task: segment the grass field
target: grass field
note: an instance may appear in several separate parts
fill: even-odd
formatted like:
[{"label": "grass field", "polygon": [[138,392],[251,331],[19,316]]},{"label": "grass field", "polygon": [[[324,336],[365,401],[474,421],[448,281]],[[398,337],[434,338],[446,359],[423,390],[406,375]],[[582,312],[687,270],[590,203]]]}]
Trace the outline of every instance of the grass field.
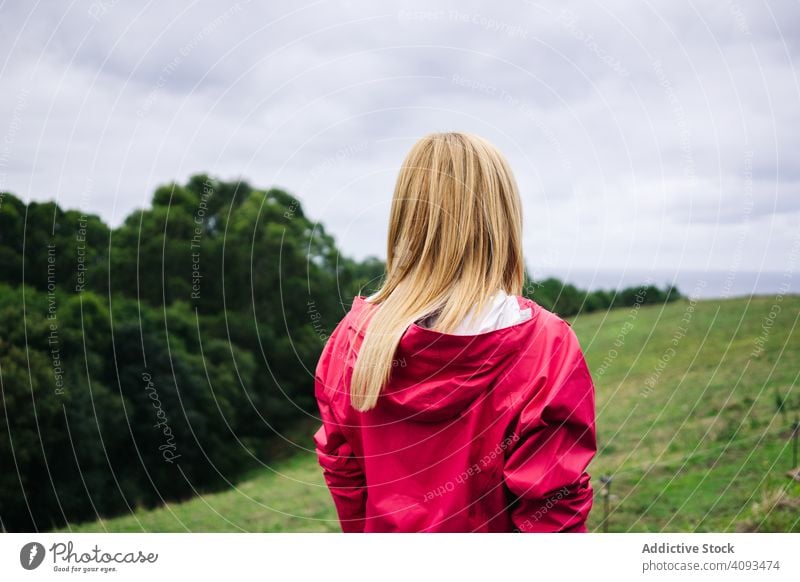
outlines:
[{"label": "grass field", "polygon": [[[797,387],[800,370],[800,296],[786,296],[692,302],[685,300],[663,306],[628,308],[579,316],[572,322],[584,348],[596,382],[599,452],[590,469],[597,492],[589,529],[616,531],[800,531],[800,484],[785,475],[792,467],[791,425],[800,409],[800,392]],[[64,528],[71,531],[158,532],[248,531],[253,532],[304,531],[338,531],[334,510],[312,452],[306,452],[253,474],[228,491],[200,496],[189,501],[120,517]],[[604,473],[612,476],[608,524],[604,523],[604,499],[600,477]]]}]

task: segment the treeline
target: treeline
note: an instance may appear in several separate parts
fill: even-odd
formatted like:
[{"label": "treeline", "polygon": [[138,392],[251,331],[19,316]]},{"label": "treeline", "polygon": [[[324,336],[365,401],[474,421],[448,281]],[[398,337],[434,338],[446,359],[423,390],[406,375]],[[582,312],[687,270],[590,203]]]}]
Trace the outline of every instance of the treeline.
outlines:
[{"label": "treeline", "polygon": [[[172,184],[156,189],[150,208],[133,212],[120,227],[111,230],[99,217],[49,203],[24,203],[9,193],[0,193],[0,386],[3,410],[0,416],[0,529],[10,531],[45,530],[179,499],[225,486],[249,469],[271,461],[277,446],[293,447],[280,436],[301,422],[314,423],[313,373],[320,350],[356,294],[377,288],[385,266],[376,259],[357,262],[342,256],[323,227],[306,217],[297,199],[282,190],[258,190],[243,182],[224,182],[199,174],[183,185]],[[553,279],[526,285],[526,293],[545,307],[564,315],[627,304],[673,300],[677,290],[648,290],[640,300],[641,289],[587,293]]]},{"label": "treeline", "polygon": [[589,291],[581,290],[571,284],[566,284],[555,278],[548,278],[541,281],[532,281],[526,277],[525,295],[536,301],[539,305],[564,317],[573,316],[580,313],[606,310],[614,308],[648,304],[662,304],[684,298],[676,286],[666,285],[662,288],[652,284],[647,284],[625,288],[619,291],[611,290],[603,290]]}]

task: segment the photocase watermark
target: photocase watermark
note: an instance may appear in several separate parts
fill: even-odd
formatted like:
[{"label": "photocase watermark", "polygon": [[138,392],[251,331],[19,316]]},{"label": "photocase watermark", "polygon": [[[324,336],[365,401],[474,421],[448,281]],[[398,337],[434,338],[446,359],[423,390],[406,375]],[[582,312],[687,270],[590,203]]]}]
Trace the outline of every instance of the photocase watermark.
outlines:
[{"label": "photocase watermark", "polygon": [[84,209],[87,208],[90,197],[94,184],[93,180],[89,178],[87,183],[87,187],[82,194],[79,206],[82,212],[78,220],[78,228],[76,234],[76,259],[75,274],[76,278],[75,293],[83,293],[86,285],[87,263],[87,250],[86,246],[87,238],[88,217]]},{"label": "photocase watermark", "polygon": [[754,340],[754,345],[750,355],[751,358],[756,358],[762,355],[774,325],[775,320],[778,316],[782,309],[781,305],[785,296],[791,288],[791,281],[793,277],[796,264],[800,255],[800,231],[795,236],[782,276],[784,279],[780,286],[768,313],[763,319],[761,326],[762,330],[758,337]]},{"label": "photocase watermark", "polygon": [[327,330],[323,327],[321,322],[322,316],[316,306],[316,302],[313,300],[307,300],[307,313],[311,321],[312,327],[321,341],[326,342],[330,336]]},{"label": "photocase watermark", "polygon": [[741,262],[742,253],[749,229],[751,216],[754,207],[753,190],[753,179],[752,166],[754,152],[749,146],[745,148],[744,157],[744,168],[743,175],[745,199],[743,210],[742,229],[732,254],[733,259],[727,273],[721,292],[721,297],[729,297],[731,292],[736,275]]},{"label": "photocase watermark", "polygon": [[7,170],[11,157],[12,150],[22,125],[22,115],[27,107],[27,101],[29,93],[29,89],[22,89],[18,95],[16,103],[11,113],[11,118],[5,135],[2,144],[0,144],[0,208],[2,208],[3,199],[5,195],[4,191],[7,181]]},{"label": "photocase watermark", "polygon": [[171,464],[181,456],[177,451],[174,434],[168,423],[168,419],[161,402],[155,385],[150,374],[145,371],[142,375],[142,379],[145,383],[144,389],[147,395],[150,399],[156,411],[156,417],[158,420],[154,427],[160,430],[165,441],[158,448],[161,453],[164,460]]},{"label": "photocase watermark", "polygon": [[734,19],[737,28],[744,36],[748,37],[752,36],[747,20],[742,10],[740,5],[729,0],[728,3],[730,12]]},{"label": "photocase watermark", "polygon": [[143,565],[156,563],[159,557],[158,553],[140,550],[128,551],[106,551],[96,544],[88,550],[78,550],[72,541],[53,543],[47,551],[41,543],[35,542],[26,543],[20,550],[20,565],[26,570],[33,570],[41,566],[49,553],[51,559],[52,571],[65,574],[108,573],[114,573],[119,571],[119,566],[139,564]]},{"label": "photocase watermark", "polygon": [[[184,44],[170,62],[163,67],[154,87],[148,94],[143,103],[136,113],[139,118],[143,118],[150,110],[157,100],[160,92],[166,85],[169,79],[191,53],[203,42],[236,14],[240,13],[244,5],[249,4],[251,0],[243,0],[236,3],[200,29],[188,43]],[[103,14],[108,11],[109,6],[104,6]],[[98,4],[110,4],[101,2]]]},{"label": "photocase watermark", "polygon": [[496,98],[504,104],[516,110],[522,117],[533,125],[548,144],[553,152],[557,154],[564,170],[571,171],[571,164],[566,154],[566,150],[555,132],[533,108],[524,101],[501,88],[483,81],[469,78],[454,73],[451,78],[452,84],[485,94]]},{"label": "photocase watermark", "polygon": [[652,62],[653,69],[656,74],[659,84],[662,88],[668,101],[672,108],[679,132],[679,146],[684,163],[684,174],[692,183],[696,182],[696,166],[693,153],[691,134],[686,117],[686,113],[677,96],[670,80],[664,70],[661,61],[657,60]]},{"label": "photocase watermark", "polygon": [[463,471],[454,480],[449,480],[424,494],[423,501],[426,502],[430,501],[435,498],[440,497],[455,490],[456,486],[465,483],[468,479],[477,474],[481,473],[482,469],[478,463],[475,463]]},{"label": "photocase watermark", "polygon": [[33,570],[40,566],[44,559],[46,554],[44,546],[37,542],[29,542],[23,546],[20,552],[20,565],[26,570]]},{"label": "photocase watermark", "polygon": [[569,495],[569,489],[565,486],[558,490],[554,494],[547,498],[543,504],[528,518],[518,524],[514,531],[517,533],[526,532],[532,529],[535,523],[541,521],[558,502]]},{"label": "photocase watermark", "polygon": [[[390,363],[391,368],[408,368],[408,361],[404,356],[399,358],[393,358]],[[349,346],[345,346],[339,351],[335,352],[341,360],[345,360],[352,356],[353,352]]]},{"label": "photocase watermark", "polygon": [[87,270],[86,261],[86,242],[88,219],[85,214],[81,214],[78,220],[78,229],[76,235],[76,272],[75,270],[76,280],[75,290],[78,294],[83,292],[86,284],[86,274]]},{"label": "photocase watermark", "polygon": [[88,15],[98,23],[112,8],[118,4],[120,0],[94,0],[89,7],[87,11]]},{"label": "photocase watermark", "polygon": [[781,305],[783,298],[783,294],[778,294],[775,301],[772,305],[768,314],[762,319],[762,330],[760,334],[754,342],[754,346],[750,354],[750,358],[757,358],[764,352],[767,341],[773,327],[774,322],[781,310]]},{"label": "photocase watermark", "polygon": [[300,205],[299,201],[295,197],[290,203],[286,211],[284,212],[283,217],[290,220],[294,217]]},{"label": "photocase watermark", "polygon": [[634,303],[628,312],[626,320],[614,340],[613,347],[609,349],[600,366],[593,375],[597,378],[602,377],[607,371],[619,355],[619,351],[624,346],[626,338],[629,332],[634,329],[634,322],[637,318],[642,305],[646,299],[648,281],[639,289],[634,298]]},{"label": "photocase watermark", "polygon": [[503,457],[505,452],[515,443],[519,441],[519,435],[515,433],[501,441],[478,461],[474,463],[453,479],[451,479],[426,492],[422,498],[425,503],[454,491],[457,487],[466,483],[469,479],[490,467],[499,459]]},{"label": "photocase watermark", "polygon": [[[349,159],[353,156],[361,153],[367,150],[371,142],[368,140],[363,140],[355,143],[346,145],[336,150],[333,154],[328,156],[321,162],[314,165],[308,173],[306,178],[300,186],[301,190],[305,189],[312,183],[328,173],[334,167]],[[282,216],[288,220],[290,220],[294,218],[300,206],[298,199],[293,199]]]},{"label": "photocase watermark", "polygon": [[627,68],[623,65],[620,59],[614,56],[603,49],[591,33],[587,33],[578,26],[580,18],[579,14],[572,9],[566,8],[561,11],[555,20],[564,26],[576,40],[580,42],[587,48],[603,63],[616,73],[623,77],[628,77],[630,73]]},{"label": "photocase watermark", "polygon": [[199,203],[194,215],[194,229],[190,243],[192,268],[191,273],[191,286],[190,299],[195,300],[200,299],[202,274],[201,269],[201,255],[200,251],[205,230],[206,224],[206,218],[208,211],[208,200],[214,194],[213,183],[208,177],[203,183],[202,192]]},{"label": "photocase watermark", "polygon": [[463,12],[455,9],[421,10],[409,10],[403,9],[398,12],[398,20],[427,22],[440,21],[462,22],[478,26],[492,32],[515,38],[527,39],[529,34],[528,30],[520,25],[500,20],[475,12]]},{"label": "photocase watermark", "polygon": [[499,88],[484,81],[465,77],[454,73],[451,78],[451,82],[455,85],[473,90],[492,96],[499,97],[502,92]]},{"label": "photocase watermark", "polygon": [[700,280],[693,290],[683,316],[679,322],[679,324],[670,341],[670,346],[664,352],[656,364],[653,371],[644,382],[644,388],[639,394],[646,399],[652,393],[660,378],[662,373],[669,363],[677,353],[677,349],[681,341],[687,333],[693,317],[699,297],[699,293],[706,287],[707,283],[705,280]]},{"label": "photocase watermark", "polygon": [[62,397],[65,393],[64,378],[64,371],[60,345],[56,291],[56,246],[51,243],[47,245],[47,273],[46,296],[47,301],[46,318],[48,325],[47,344],[55,386],[54,393]]},{"label": "photocase watermark", "polygon": [[392,260],[392,269],[405,270],[414,264],[418,259],[418,255],[411,251],[408,244],[401,241],[394,246]]},{"label": "photocase watermark", "polygon": [[563,264],[563,259],[560,252],[556,249],[548,249],[545,255],[537,256],[537,262],[530,274],[529,280],[525,282],[524,292],[530,296],[534,295],[537,288],[541,287],[543,278],[546,272],[551,272],[555,267]]},{"label": "photocase watermark", "polygon": [[352,157],[353,155],[361,153],[368,149],[370,142],[369,140],[363,140],[356,143],[347,145],[336,150],[334,154],[325,158],[323,161],[313,166],[309,173],[309,181],[315,180],[327,172],[336,165]]}]

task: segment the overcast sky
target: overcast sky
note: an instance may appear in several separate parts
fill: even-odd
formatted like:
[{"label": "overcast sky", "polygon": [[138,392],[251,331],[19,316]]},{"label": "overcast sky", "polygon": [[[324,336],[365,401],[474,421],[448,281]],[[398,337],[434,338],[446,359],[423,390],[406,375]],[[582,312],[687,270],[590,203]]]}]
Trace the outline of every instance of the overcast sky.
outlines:
[{"label": "overcast sky", "polygon": [[534,272],[568,274],[571,270],[710,269],[721,271],[792,271],[800,267],[800,85],[795,67],[800,61],[800,4],[796,1],[546,3],[519,0],[507,2],[153,2],[114,1],[22,2],[0,3],[0,187],[28,200],[57,200],[62,206],[87,208],[117,226],[132,209],[148,204],[155,186],[205,171],[222,178],[243,177],[258,187],[281,186],[300,198],[308,215],[326,225],[347,255],[384,255],[388,208],[399,163],[415,139],[431,131],[460,130],[482,134],[506,153],[516,174],[524,202],[526,260]]}]

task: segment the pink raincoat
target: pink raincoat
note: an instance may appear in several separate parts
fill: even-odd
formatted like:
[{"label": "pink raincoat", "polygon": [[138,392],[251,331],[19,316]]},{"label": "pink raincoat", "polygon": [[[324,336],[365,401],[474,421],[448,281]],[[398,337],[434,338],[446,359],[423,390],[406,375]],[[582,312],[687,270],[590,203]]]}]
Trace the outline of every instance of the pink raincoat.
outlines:
[{"label": "pink raincoat", "polygon": [[318,456],[344,532],[583,532],[592,503],[592,489],[586,468],[596,452],[593,384],[576,336],[568,324],[529,299],[518,298],[521,309],[530,308],[533,316],[523,323],[477,335],[450,335],[413,325],[405,332],[394,358],[392,376],[373,410],[361,413],[350,406],[349,383],[363,336],[355,330],[359,316],[369,317],[375,306],[357,296],[350,312],[339,324],[326,345],[316,371],[315,391],[323,424],[314,437]]}]

